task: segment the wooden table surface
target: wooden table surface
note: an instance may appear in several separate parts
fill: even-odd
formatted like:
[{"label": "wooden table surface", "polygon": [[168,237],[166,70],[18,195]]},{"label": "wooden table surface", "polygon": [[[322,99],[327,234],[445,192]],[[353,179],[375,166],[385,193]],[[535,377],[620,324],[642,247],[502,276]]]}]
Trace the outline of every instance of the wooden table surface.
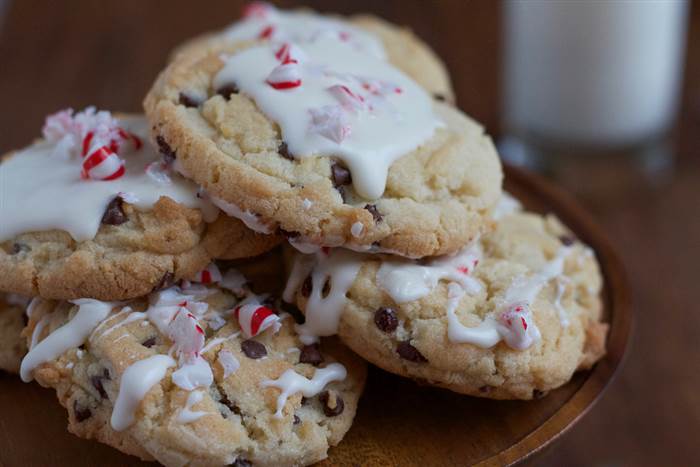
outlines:
[{"label": "wooden table surface", "polygon": [[[586,194],[582,199],[606,229],[628,268],[636,306],[636,331],[626,365],[599,404],[538,463],[554,466],[687,465],[700,462],[700,344],[700,127],[700,11],[692,11],[681,114],[676,130],[675,167],[670,179],[656,183],[610,184],[600,177],[587,178],[583,171],[577,179],[585,181]],[[181,40],[206,30],[222,26],[237,16],[241,2],[229,0],[191,2],[184,0],[154,1],[133,0],[52,2],[39,0],[0,1],[0,152],[22,146],[37,135],[45,114],[67,106],[81,108],[87,105],[137,112],[143,95],[164,63],[167,52]],[[411,27],[436,49],[449,66],[461,108],[485,124],[491,134],[499,136],[500,5],[492,0],[413,1],[326,0],[304,2],[313,8],[344,13],[370,11]],[[278,2],[286,7],[300,2]]]}]

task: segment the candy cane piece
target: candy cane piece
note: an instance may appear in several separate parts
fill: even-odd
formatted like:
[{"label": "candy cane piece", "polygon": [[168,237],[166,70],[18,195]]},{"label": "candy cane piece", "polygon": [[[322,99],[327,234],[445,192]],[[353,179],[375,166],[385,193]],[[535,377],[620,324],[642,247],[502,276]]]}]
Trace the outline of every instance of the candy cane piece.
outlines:
[{"label": "candy cane piece", "polygon": [[82,163],[82,170],[81,174],[82,178],[106,181],[114,180],[124,175],[125,170],[123,161],[107,146],[102,146],[92,150]]},{"label": "candy cane piece", "polygon": [[301,72],[298,63],[292,60],[290,60],[275,67],[266,79],[267,84],[277,90],[286,90],[295,88],[301,86],[302,82],[301,77]]},{"label": "candy cane piece", "polygon": [[249,303],[235,308],[234,314],[244,335],[248,338],[254,337],[271,327],[274,333],[278,332],[281,326],[279,317],[270,309],[258,303]]},{"label": "candy cane piece", "polygon": [[351,134],[351,128],[347,120],[346,114],[341,106],[324,106],[319,108],[311,108],[309,111],[311,117],[310,126],[310,131],[318,134],[339,144]]},{"label": "candy cane piece", "polygon": [[222,280],[222,275],[219,269],[215,263],[210,263],[205,269],[197,273],[192,281],[204,284],[217,283]]},{"label": "candy cane piece", "polygon": [[195,316],[182,306],[175,315],[167,328],[169,338],[175,343],[176,351],[187,356],[197,356],[203,347],[205,340],[205,334],[198,322]]}]

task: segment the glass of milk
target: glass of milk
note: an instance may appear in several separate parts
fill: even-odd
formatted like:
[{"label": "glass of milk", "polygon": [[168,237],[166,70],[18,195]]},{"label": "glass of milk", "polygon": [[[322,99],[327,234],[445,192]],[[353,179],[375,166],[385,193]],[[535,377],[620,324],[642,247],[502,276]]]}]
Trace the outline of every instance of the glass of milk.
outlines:
[{"label": "glass of milk", "polygon": [[504,4],[503,118],[505,136],[500,145],[503,157],[511,162],[548,168],[562,163],[567,155],[585,155],[589,158],[596,155],[626,153],[641,154],[644,158],[664,146],[677,114],[685,48],[688,2],[683,0],[507,0]]}]

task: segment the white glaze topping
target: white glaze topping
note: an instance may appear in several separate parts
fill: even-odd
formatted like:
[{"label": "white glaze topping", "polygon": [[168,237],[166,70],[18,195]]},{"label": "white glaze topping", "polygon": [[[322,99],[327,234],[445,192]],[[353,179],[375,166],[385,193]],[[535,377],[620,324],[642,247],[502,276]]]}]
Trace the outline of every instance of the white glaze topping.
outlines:
[{"label": "white glaze topping", "polygon": [[308,11],[287,11],[279,10],[270,5],[258,6],[257,10],[253,11],[240,21],[233,24],[224,31],[225,37],[232,41],[240,41],[266,37],[276,41],[307,42],[332,38],[344,40],[360,51],[367,53],[381,59],[386,55],[381,41],[373,35],[354,27],[347,22]]},{"label": "white glaze topping", "polygon": [[464,248],[455,255],[434,258],[424,264],[418,264],[413,261],[401,258],[394,258],[383,261],[377,273],[376,278],[378,285],[398,304],[417,300],[429,294],[437,285],[439,281],[445,279],[457,282],[469,293],[476,293],[481,289],[481,285],[470,275],[478,264],[481,254],[478,245],[474,244]]},{"label": "white glaze topping", "polygon": [[171,377],[173,383],[177,386],[187,391],[191,391],[199,387],[209,387],[213,381],[213,376],[211,368],[208,362],[200,355],[181,364],[178,370],[174,371]]},{"label": "white glaze topping", "polygon": [[180,410],[177,417],[177,422],[185,424],[193,422],[206,415],[209,412],[199,411],[193,411],[192,408],[194,405],[202,401],[204,396],[201,391],[192,391],[188,396],[185,407]]},{"label": "white glaze topping", "polygon": [[240,363],[236,357],[228,350],[221,350],[218,354],[217,361],[221,366],[223,370],[223,378],[225,379],[235,372],[240,367]]},{"label": "white glaze topping", "polygon": [[216,88],[235,83],[242,92],[252,98],[260,109],[279,126],[290,153],[296,157],[331,156],[341,158],[352,174],[353,186],[358,194],[367,199],[378,199],[384,191],[389,167],[398,158],[414,150],[429,139],[441,123],[434,111],[431,97],[409,78],[387,62],[359,51],[351,45],[340,40],[325,38],[300,43],[294,61],[281,64],[276,55],[282,46],[278,43],[268,43],[250,48],[225,58],[225,65],[213,80]]},{"label": "white glaze topping", "polygon": [[[321,250],[313,256],[297,255],[283,297],[288,303],[293,300],[294,295],[308,275],[311,274],[312,284],[312,289],[306,305],[305,314],[305,324],[295,326],[302,343],[310,344],[316,341],[318,337],[337,334],[340,316],[347,301],[346,295],[360,270],[362,258],[360,254],[342,249]],[[324,297],[323,290],[327,280],[330,287],[328,294]]]},{"label": "white glaze topping", "polygon": [[71,348],[78,347],[84,343],[93,330],[111,311],[113,304],[90,299],[81,299],[70,302],[80,307],[77,314],[67,323],[49,335],[30,350],[21,362],[20,374],[23,381],[28,382],[33,379],[32,374],[35,368],[43,363],[56,358]]},{"label": "white glaze topping", "polygon": [[208,197],[214,205],[230,216],[241,220],[247,227],[256,232],[267,234],[272,233],[273,229],[268,225],[262,222],[256,214],[249,211],[246,211],[233,204],[212,196]]},{"label": "white glaze topping", "polygon": [[[146,173],[146,168],[155,161],[160,161],[160,155],[147,144],[137,150],[125,144],[119,155],[124,158],[126,173],[123,177],[110,181],[81,179],[81,158],[78,147],[67,147],[61,142],[41,141],[19,151],[0,165],[0,185],[2,192],[0,205],[0,243],[23,233],[56,229],[66,231],[77,241],[93,239],[99,228],[106,207],[120,193],[139,209],[148,210],[164,195],[189,207],[201,209],[206,219],[212,222],[216,217],[218,209],[197,197],[197,186],[176,174],[170,173],[170,183],[159,182]],[[121,127],[146,141],[148,132],[147,121],[141,117],[118,119]]]},{"label": "white glaze topping", "polygon": [[275,414],[275,418],[282,418],[282,411],[288,398],[295,393],[301,392],[304,397],[313,397],[322,391],[328,383],[335,381],[341,381],[345,379],[347,375],[347,371],[343,365],[338,363],[332,363],[324,368],[316,369],[311,380],[297,373],[292,369],[287,369],[277,380],[266,380],[261,383],[263,388],[273,387],[278,388],[281,392],[277,399],[277,409]]},{"label": "white glaze topping", "polygon": [[164,378],[169,368],[175,366],[175,360],[166,355],[156,355],[136,362],[128,367],[121,376],[119,391],[111,417],[111,427],[117,431],[123,431],[134,423],[136,411],[141,402],[150,389]]}]

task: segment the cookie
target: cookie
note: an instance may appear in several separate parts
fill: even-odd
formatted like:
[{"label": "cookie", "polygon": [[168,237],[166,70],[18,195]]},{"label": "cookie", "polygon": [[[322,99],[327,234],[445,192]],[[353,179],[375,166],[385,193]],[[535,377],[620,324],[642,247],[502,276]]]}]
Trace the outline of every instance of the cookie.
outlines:
[{"label": "cookie", "polygon": [[333,338],[307,347],[296,337],[292,315],[278,312],[275,299],[250,293],[239,270],[228,270],[216,285],[185,283],[119,305],[86,299],[69,302],[47,302],[34,313],[24,334],[37,342],[22,362],[21,375],[25,381],[35,378],[41,385],[56,389],[59,400],[69,413],[69,430],[78,436],[97,440],[145,460],[155,460],[167,466],[193,465],[306,465],[326,458],[329,447],[338,444],[351,425],[366,376],[365,363]]},{"label": "cookie", "polygon": [[566,383],[577,370],[589,368],[603,356],[608,325],[601,322],[601,275],[592,251],[573,237],[555,217],[516,211],[503,214],[494,231],[454,256],[418,261],[375,255],[363,255],[338,249],[311,255],[297,255],[284,298],[297,302],[306,315],[306,322],[300,329],[304,341],[311,342],[318,336],[337,334],[353,350],[372,363],[388,371],[469,395],[499,399],[532,399]]},{"label": "cookie", "polygon": [[73,299],[89,297],[105,300],[121,300],[141,296],[160,286],[191,276],[207,265],[212,257],[235,258],[257,255],[274,246],[279,241],[248,230],[241,221],[224,215],[198,192],[197,187],[174,172],[159,153],[144,142],[147,131],[145,118],[137,116],[115,116],[89,108],[83,112],[62,111],[48,118],[44,130],[44,139],[4,157],[0,166],[0,177],[3,181],[3,201],[0,208],[0,290],[53,299]]},{"label": "cookie", "polygon": [[497,203],[503,176],[497,154],[483,128],[450,106],[434,101],[397,69],[340,41],[328,39],[300,45],[256,42],[214,47],[196,57],[182,53],[162,72],[144,102],[155,140],[163,141],[176,158],[175,168],[201,186],[225,213],[243,220],[249,228],[265,234],[280,232],[301,249],[341,246],[365,252],[386,252],[411,257],[453,253],[491,226],[486,213]]},{"label": "cookie", "polygon": [[369,52],[388,60],[428,91],[437,99],[454,103],[454,94],[445,65],[430,47],[418,37],[408,28],[398,26],[375,16],[366,14],[345,18],[333,15],[322,15],[307,9],[289,10],[280,10],[271,5],[256,4],[245,8],[243,18],[221,31],[206,34],[188,41],[177,48],[171,55],[190,54],[194,51],[201,51],[228,42],[251,40],[264,36],[271,40],[307,40],[312,37],[327,34],[339,34],[347,40],[352,40]]},{"label": "cookie", "polygon": [[25,340],[21,336],[22,331],[27,323],[27,317],[25,313],[29,300],[25,297],[12,294],[4,294],[0,293],[0,370],[16,374],[19,370],[21,360],[25,354],[27,349]]}]

